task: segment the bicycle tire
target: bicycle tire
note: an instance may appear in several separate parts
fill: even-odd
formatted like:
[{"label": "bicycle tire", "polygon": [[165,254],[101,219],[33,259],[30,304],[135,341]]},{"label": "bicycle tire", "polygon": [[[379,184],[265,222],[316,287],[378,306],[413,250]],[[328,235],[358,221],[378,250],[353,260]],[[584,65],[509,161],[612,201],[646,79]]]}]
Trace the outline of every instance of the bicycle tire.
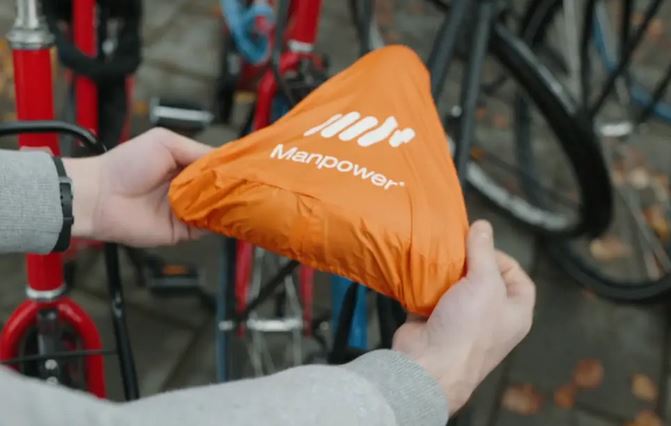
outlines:
[{"label": "bicycle tire", "polygon": [[[583,286],[599,295],[616,301],[633,302],[642,302],[658,300],[660,296],[671,293],[671,274],[664,275],[657,279],[639,280],[625,279],[617,280],[607,275],[584,259],[568,241],[545,241],[545,246],[552,260],[570,276]],[[538,49],[543,47],[548,29],[560,11],[562,4],[562,0],[533,0],[525,14],[520,31],[531,46]]]},{"label": "bicycle tire", "polygon": [[538,62],[528,46],[505,27],[497,23],[494,28],[490,42],[490,52],[508,73],[510,78],[526,91],[529,98],[541,112],[555,135],[574,173],[580,192],[581,205],[580,220],[573,224],[563,227],[550,227],[539,218],[541,212],[539,207],[530,205],[524,200],[511,194],[495,197],[492,193],[507,191],[501,187],[492,189],[472,179],[470,170],[475,165],[471,163],[467,176],[469,184],[489,201],[518,221],[533,228],[538,233],[554,237],[566,237],[584,234],[597,235],[607,227],[611,220],[613,200],[608,172],[597,143],[597,137],[585,115],[572,100],[560,82],[551,74],[549,70]]},{"label": "bicycle tire", "polygon": [[[545,211],[514,195],[503,185],[490,178],[476,162],[470,162],[466,177],[469,184],[489,202],[512,218],[542,235],[554,237],[567,237],[586,233],[596,235],[606,228],[612,216],[612,195],[607,171],[596,141],[596,137],[588,122],[561,84],[545,67],[540,65],[529,48],[500,23],[495,25],[490,42],[489,51],[506,70],[504,80],[511,79],[519,86],[525,89],[535,105],[541,110],[559,141],[560,147],[566,156],[575,175],[580,192],[581,207],[576,221],[569,222],[561,218],[555,213]],[[374,22],[370,24],[374,32],[381,33]],[[383,45],[373,45],[377,49]]]}]

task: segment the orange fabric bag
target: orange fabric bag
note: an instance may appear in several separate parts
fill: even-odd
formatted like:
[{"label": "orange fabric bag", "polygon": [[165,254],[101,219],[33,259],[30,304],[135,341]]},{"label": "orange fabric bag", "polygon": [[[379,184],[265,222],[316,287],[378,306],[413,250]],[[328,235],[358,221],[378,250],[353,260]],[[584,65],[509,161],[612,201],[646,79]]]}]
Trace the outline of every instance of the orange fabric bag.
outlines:
[{"label": "orange fabric bag", "polygon": [[448,149],[448,143],[430,93],[429,74],[414,52],[402,46],[391,46],[370,53],[319,87],[275,124],[221,147],[185,169],[172,183],[169,195],[176,216],[189,224],[252,243],[315,268],[351,279],[398,300],[410,312],[428,316],[440,297],[465,272],[465,242],[468,224],[462,193]]}]

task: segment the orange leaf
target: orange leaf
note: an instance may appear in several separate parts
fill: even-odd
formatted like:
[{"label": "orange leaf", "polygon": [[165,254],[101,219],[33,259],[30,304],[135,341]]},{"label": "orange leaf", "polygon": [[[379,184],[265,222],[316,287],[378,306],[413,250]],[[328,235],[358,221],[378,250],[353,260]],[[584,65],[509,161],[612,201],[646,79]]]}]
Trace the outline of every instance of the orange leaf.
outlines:
[{"label": "orange leaf", "polygon": [[573,375],[573,381],[577,387],[585,389],[594,389],[600,386],[603,380],[604,374],[604,368],[600,360],[594,359],[584,359],[579,361]]},{"label": "orange leaf", "polygon": [[642,400],[650,402],[656,402],[658,395],[658,389],[656,384],[649,376],[642,374],[634,374],[632,377],[632,391],[633,395]]},{"label": "orange leaf", "polygon": [[593,240],[590,244],[590,252],[593,258],[598,261],[607,262],[620,259],[630,254],[631,250],[627,245],[618,238],[611,235],[604,236],[605,237]]},{"label": "orange leaf", "polygon": [[641,190],[647,188],[651,183],[651,177],[650,172],[645,168],[641,166],[634,168],[630,170],[627,176],[627,180],[632,187],[636,189]]},{"label": "orange leaf", "polygon": [[568,409],[572,408],[575,404],[575,401],[577,389],[576,385],[574,383],[570,383],[562,386],[555,391],[554,396],[554,401],[557,406],[561,408]]},{"label": "orange leaf", "polygon": [[507,388],[502,397],[502,406],[509,411],[515,413],[526,416],[535,414],[539,412],[541,408],[543,400],[542,395],[530,384],[523,384],[519,385],[512,385]]},{"label": "orange leaf", "polygon": [[499,113],[495,113],[492,122],[494,127],[498,129],[508,129],[510,126],[509,122],[508,117],[503,114]]},{"label": "orange leaf", "polygon": [[634,420],[634,421],[626,423],[625,426],[663,426],[662,420],[653,412],[649,410],[641,411]]},{"label": "orange leaf", "polygon": [[477,121],[483,121],[486,117],[488,113],[488,109],[482,106],[481,106],[477,108],[476,107],[475,116]]},{"label": "orange leaf", "polygon": [[145,100],[141,99],[138,99],[133,102],[132,107],[132,111],[133,115],[141,117],[147,116],[149,108],[148,104]]},{"label": "orange leaf", "polygon": [[654,205],[644,210],[644,216],[648,224],[653,231],[659,236],[662,241],[669,241],[669,237],[671,236],[671,230],[669,224],[668,219],[665,213],[660,205]]},{"label": "orange leaf", "polygon": [[664,35],[665,31],[664,26],[664,22],[658,17],[654,17],[650,22],[649,26],[647,30],[647,35],[653,40],[657,41],[661,39]]}]

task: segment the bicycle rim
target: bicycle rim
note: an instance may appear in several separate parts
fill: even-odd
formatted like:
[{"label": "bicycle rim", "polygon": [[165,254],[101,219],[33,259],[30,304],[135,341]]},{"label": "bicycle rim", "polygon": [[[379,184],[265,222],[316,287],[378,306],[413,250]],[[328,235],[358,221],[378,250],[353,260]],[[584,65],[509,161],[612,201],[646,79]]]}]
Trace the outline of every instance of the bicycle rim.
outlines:
[{"label": "bicycle rim", "polygon": [[[633,124],[632,117],[636,114],[629,108],[636,106],[623,101],[616,91],[610,94],[602,112],[595,117],[594,126],[603,136],[601,140],[601,149],[608,165],[614,192],[614,210],[613,221],[599,238],[579,238],[569,241],[553,241],[546,244],[553,259],[580,283],[601,295],[614,299],[628,301],[641,301],[655,298],[671,289],[671,278],[670,237],[665,230],[671,213],[669,201],[668,171],[664,170],[664,163],[656,162],[654,157],[666,158],[666,142],[652,139],[652,133],[645,134]],[[532,41],[537,50],[555,50],[553,56],[560,60],[556,67],[557,71],[568,70],[560,49],[552,49],[547,40],[554,39],[564,14],[561,0],[536,1],[527,17],[530,24],[525,32],[527,39]],[[602,71],[606,77],[610,67],[604,66]],[[591,51],[591,55],[598,57],[598,48]],[[592,77],[592,84],[600,82],[599,78]]]}]

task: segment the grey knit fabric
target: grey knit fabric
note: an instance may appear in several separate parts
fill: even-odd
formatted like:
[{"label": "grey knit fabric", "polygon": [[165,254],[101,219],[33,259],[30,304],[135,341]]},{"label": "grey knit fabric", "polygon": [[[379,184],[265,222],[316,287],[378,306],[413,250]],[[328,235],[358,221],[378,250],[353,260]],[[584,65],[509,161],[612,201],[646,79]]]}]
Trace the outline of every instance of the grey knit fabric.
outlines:
[{"label": "grey knit fabric", "polygon": [[0,253],[23,252],[48,253],[55,245],[62,226],[62,213],[56,168],[48,153],[34,151],[23,152],[0,150]]},{"label": "grey knit fabric", "polygon": [[378,349],[342,367],[313,365],[293,368],[267,377],[169,392],[127,403],[115,403],[97,399],[86,394],[28,379],[0,368],[0,425],[15,426],[109,426],[113,425],[136,426],[224,426],[288,425],[305,426],[397,426],[445,426],[447,419],[447,406],[438,385],[417,365],[395,352]]}]

